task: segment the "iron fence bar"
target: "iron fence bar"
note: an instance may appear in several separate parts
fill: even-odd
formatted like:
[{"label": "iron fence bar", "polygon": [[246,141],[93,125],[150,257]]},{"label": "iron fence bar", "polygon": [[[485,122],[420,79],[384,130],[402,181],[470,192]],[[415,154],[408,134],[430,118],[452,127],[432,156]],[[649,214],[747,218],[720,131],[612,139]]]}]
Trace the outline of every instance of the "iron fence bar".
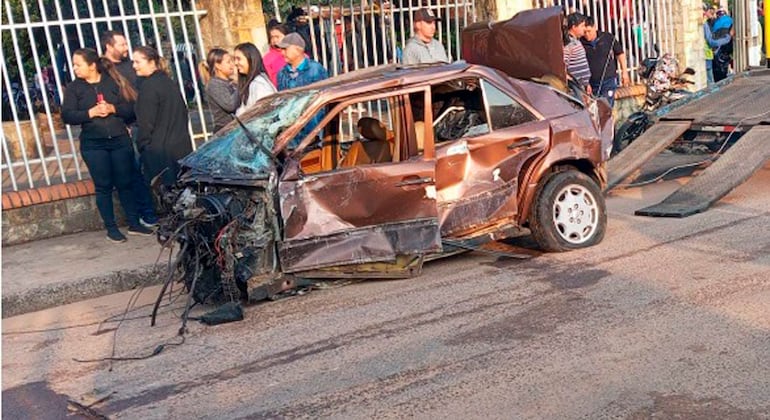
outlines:
[{"label": "iron fence bar", "polygon": [[[177,46],[176,37],[174,33],[173,25],[169,14],[167,0],[163,0],[162,5],[165,16],[165,19],[167,27],[167,31],[171,45],[171,55],[177,75],[177,83],[179,87],[179,92],[182,96],[183,99],[187,105],[186,93],[184,87],[184,79],[176,50]],[[190,121],[188,113],[188,132],[190,136],[191,147],[195,148],[193,138],[194,134],[191,121]],[[190,41],[186,39],[183,48],[186,48],[187,44]]]},{"label": "iron fence bar", "polygon": [[[34,182],[28,161],[26,151],[26,146],[24,145],[23,136],[20,125],[16,101],[12,97],[12,88],[10,78],[6,77],[2,77],[3,82],[9,95],[9,99],[11,111],[13,117],[14,125],[17,135],[17,139],[24,167],[27,174],[27,178],[30,188],[34,188]],[[5,52],[4,50],[0,49],[0,67],[4,74],[8,74],[6,63]],[[12,161],[9,156],[8,163],[8,168],[12,173]],[[9,2],[6,0],[6,7]]]},{"label": "iron fence bar", "polygon": [[[59,73],[60,67],[64,64],[66,64],[68,70],[67,74],[72,76],[72,52],[69,43],[69,35],[63,22],[60,19],[59,24],[62,39],[62,43],[65,53],[65,63],[57,63],[55,71],[54,71],[57,82],[57,88],[60,100],[63,101],[64,91],[64,85],[69,81],[62,81]],[[72,130],[70,125],[66,124],[65,127],[70,148],[75,159],[74,158],[75,164],[76,176],[78,180],[83,180],[83,175],[79,161],[76,156],[77,152],[76,151]],[[57,18],[61,19],[63,16],[60,0],[56,0],[55,3],[57,14]]]},{"label": "iron fence bar", "polygon": [[126,18],[125,8],[123,4],[123,0],[119,0],[117,1],[119,13],[122,18],[121,20],[122,28],[122,32],[127,41],[129,53],[129,57],[133,57],[133,47],[132,42],[130,42],[129,34],[130,34],[128,27],[128,21]]},{"label": "iron fence bar", "polygon": [[[28,29],[33,56],[33,59],[40,88],[40,95],[42,99],[49,128],[49,132],[57,161],[62,182],[66,182],[66,178],[61,158],[58,147],[58,142],[55,128],[52,116],[52,109],[48,97],[48,88],[43,79],[43,74],[38,52],[37,45],[32,29]],[[26,21],[31,21],[26,1],[22,1],[22,7]],[[42,138],[38,137],[36,141],[38,148],[41,152],[40,157],[44,157],[41,144]],[[47,17],[44,9],[40,3],[41,18],[45,21]],[[48,27],[46,27],[46,40],[50,51],[51,43],[49,37]],[[30,120],[37,125],[37,118],[30,115]],[[52,62],[54,56],[52,55]]]},{"label": "iron fence bar", "polygon": [[0,164],[0,168],[1,167],[7,170],[9,175],[12,187],[14,191],[18,190],[18,186],[15,174],[11,165],[12,164],[9,150],[8,149],[8,142],[4,131],[0,131],[0,140],[2,143],[3,155],[5,163]]},{"label": "iron fence bar", "polygon": [[[25,74],[17,35],[15,31],[11,31],[12,40],[19,73],[23,77],[20,77],[21,84],[24,90],[24,97],[29,115],[30,121],[35,137],[39,156],[44,156],[38,140],[40,135],[35,119],[33,104],[29,96],[29,86]],[[50,177],[46,165],[41,165],[46,185],[51,185]],[[13,16],[11,12],[9,1],[5,0],[8,22],[13,22]],[[35,44],[34,35],[31,29],[27,30],[31,46]],[[26,9],[26,3],[22,2],[25,12],[25,18],[28,18],[28,12]],[[23,155],[25,163],[29,164],[26,152]],[[19,140],[22,145],[23,140],[20,134]],[[30,184],[32,187],[32,180],[30,177]]]},{"label": "iron fence bar", "polygon": [[[96,47],[95,49],[100,56],[102,55],[102,49],[99,41],[99,31],[95,21],[91,19],[90,24],[91,22],[92,31],[94,36]],[[90,16],[95,16],[93,5],[93,1],[86,1],[87,6],[88,10]],[[22,0],[22,4],[26,1]]]},{"label": "iron fence bar", "polygon": [[154,1],[148,1],[149,10],[152,17],[152,24],[155,41],[156,42],[155,47],[158,52],[160,56],[166,58],[162,47],[162,43],[158,29],[158,19],[162,19],[162,16],[157,16],[154,5]]},{"label": "iron fence bar", "polygon": [[[146,35],[145,35],[143,26],[142,21],[141,12],[140,8],[138,4],[138,0],[133,0],[134,12],[136,16],[136,21],[138,28],[142,45],[147,45]],[[194,0],[192,3],[194,8],[196,3]]]},{"label": "iron fence bar", "polygon": [[[205,116],[202,105],[201,98],[201,93],[198,84],[199,82],[197,69],[193,57],[194,52],[191,45],[188,49],[186,46],[183,52],[188,62],[193,86],[193,90],[195,97],[195,102],[199,118],[200,118],[202,129],[204,136],[204,141],[208,139],[207,130],[205,126]],[[184,17],[180,17],[183,36],[186,44],[190,42],[190,40],[186,22]],[[193,150],[197,150],[195,139],[197,133],[192,133],[191,139]],[[177,0],[177,6],[179,10],[182,10],[182,5],[181,0]]]},{"label": "iron fence bar", "polygon": [[[199,16],[204,14],[207,12],[197,10],[196,1],[192,1],[193,20],[194,24],[196,40],[198,41],[199,61],[204,59],[206,50],[203,41],[202,32],[200,27]],[[202,102],[202,97],[201,92],[198,92],[196,101],[199,111],[199,116],[201,120],[202,134],[204,141],[208,141],[209,133],[206,124]],[[195,140],[201,137],[201,135],[195,135],[193,138],[193,150],[197,150],[197,146],[195,144]],[[198,75],[197,68],[192,70],[195,74],[197,79]],[[196,78],[196,90],[198,83]]]}]

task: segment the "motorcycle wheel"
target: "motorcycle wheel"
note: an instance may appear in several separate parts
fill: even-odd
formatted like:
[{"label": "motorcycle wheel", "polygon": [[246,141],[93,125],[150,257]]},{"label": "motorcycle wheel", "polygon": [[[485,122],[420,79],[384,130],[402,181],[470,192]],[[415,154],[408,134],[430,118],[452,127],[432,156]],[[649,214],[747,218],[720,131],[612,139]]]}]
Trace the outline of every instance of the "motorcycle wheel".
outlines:
[{"label": "motorcycle wheel", "polygon": [[649,120],[646,118],[642,119],[630,120],[623,123],[617,131],[613,140],[613,146],[611,155],[613,156],[619,153],[629,145],[637,138],[646,131],[649,125]]}]

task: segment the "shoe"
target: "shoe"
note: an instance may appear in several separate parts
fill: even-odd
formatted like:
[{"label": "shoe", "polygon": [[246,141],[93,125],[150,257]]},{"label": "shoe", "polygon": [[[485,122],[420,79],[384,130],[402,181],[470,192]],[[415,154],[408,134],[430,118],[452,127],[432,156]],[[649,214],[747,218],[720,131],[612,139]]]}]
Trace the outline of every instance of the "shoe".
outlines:
[{"label": "shoe", "polygon": [[154,231],[151,230],[140,225],[138,226],[129,227],[127,231],[129,235],[146,236],[150,236],[154,234]]},{"label": "shoe", "polygon": [[158,222],[157,217],[153,216],[146,216],[144,217],[140,217],[139,221],[142,226],[149,229],[156,229],[158,226]]},{"label": "shoe", "polygon": [[122,243],[127,241],[127,238],[116,228],[112,229],[108,229],[107,234],[107,240],[114,243]]}]

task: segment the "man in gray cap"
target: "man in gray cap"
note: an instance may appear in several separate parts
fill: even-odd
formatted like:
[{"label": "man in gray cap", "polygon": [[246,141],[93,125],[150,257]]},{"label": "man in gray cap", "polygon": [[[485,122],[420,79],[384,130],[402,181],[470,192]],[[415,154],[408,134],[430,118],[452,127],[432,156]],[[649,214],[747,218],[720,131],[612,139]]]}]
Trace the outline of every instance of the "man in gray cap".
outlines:
[{"label": "man in gray cap", "polygon": [[444,62],[449,62],[446,52],[442,44],[437,40],[433,38],[436,31],[436,21],[441,21],[429,8],[421,8],[414,13],[414,36],[408,40],[403,52],[403,64],[414,64]]},{"label": "man in gray cap", "polygon": [[328,78],[328,74],[325,68],[319,63],[307,57],[305,53],[305,42],[301,35],[295,32],[286,35],[277,45],[282,51],[283,55],[286,60],[287,64],[277,75],[277,87],[279,91],[304,86]]}]

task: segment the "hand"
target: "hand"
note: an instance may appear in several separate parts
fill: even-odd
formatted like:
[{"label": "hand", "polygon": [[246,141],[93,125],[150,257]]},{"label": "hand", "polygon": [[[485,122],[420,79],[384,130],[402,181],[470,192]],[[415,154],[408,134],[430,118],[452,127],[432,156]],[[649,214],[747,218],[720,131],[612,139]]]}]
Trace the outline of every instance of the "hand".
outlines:
[{"label": "hand", "polygon": [[116,113],[116,109],[114,105],[107,102],[103,102],[97,105],[102,106],[107,115]]},{"label": "hand", "polygon": [[109,114],[106,109],[103,103],[98,103],[93,107],[88,110],[88,114],[90,118],[102,118],[108,116]]},{"label": "hand", "polygon": [[586,85],[586,91],[588,95],[593,96],[592,87],[590,85]]},{"label": "hand", "polygon": [[622,71],[621,80],[621,85],[624,87],[626,87],[630,86],[630,79],[629,75],[627,71]]}]

